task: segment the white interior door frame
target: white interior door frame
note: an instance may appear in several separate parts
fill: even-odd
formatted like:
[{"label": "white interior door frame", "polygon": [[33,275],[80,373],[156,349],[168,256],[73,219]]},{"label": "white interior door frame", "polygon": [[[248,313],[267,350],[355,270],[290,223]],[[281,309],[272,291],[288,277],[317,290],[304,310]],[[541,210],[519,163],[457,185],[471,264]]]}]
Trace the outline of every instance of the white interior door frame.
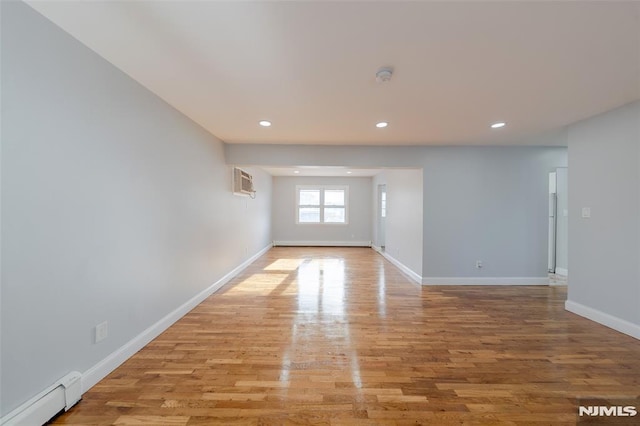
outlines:
[{"label": "white interior door frame", "polygon": [[549,175],[549,218],[548,241],[548,271],[555,274],[556,262],[557,225],[557,186],[556,182],[557,176],[556,172],[550,172]]},{"label": "white interior door frame", "polygon": [[378,223],[378,246],[382,249],[384,249],[386,244],[386,211],[387,205],[386,188],[386,184],[379,184],[378,187],[377,219]]}]

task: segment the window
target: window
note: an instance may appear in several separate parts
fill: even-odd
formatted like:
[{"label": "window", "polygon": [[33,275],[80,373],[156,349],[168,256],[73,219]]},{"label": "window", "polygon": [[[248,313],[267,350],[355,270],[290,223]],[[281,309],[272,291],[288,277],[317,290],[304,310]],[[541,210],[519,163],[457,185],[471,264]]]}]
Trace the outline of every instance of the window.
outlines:
[{"label": "window", "polygon": [[297,203],[296,220],[296,224],[348,224],[348,219],[347,203],[348,197],[348,186],[296,186],[296,193]]}]

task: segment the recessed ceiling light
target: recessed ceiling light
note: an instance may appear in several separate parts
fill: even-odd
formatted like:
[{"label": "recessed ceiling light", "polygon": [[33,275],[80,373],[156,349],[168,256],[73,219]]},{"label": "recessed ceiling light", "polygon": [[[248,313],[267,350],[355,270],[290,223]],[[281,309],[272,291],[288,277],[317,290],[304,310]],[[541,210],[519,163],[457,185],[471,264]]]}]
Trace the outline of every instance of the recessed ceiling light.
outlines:
[{"label": "recessed ceiling light", "polygon": [[350,171],[347,171],[347,174],[351,174],[354,172]]},{"label": "recessed ceiling light", "polygon": [[273,124],[271,122],[266,120],[263,120],[259,122],[259,125],[265,127],[269,127]]},{"label": "recessed ceiling light", "polygon": [[296,170],[292,173],[297,174],[301,173],[300,172],[299,170]]},{"label": "recessed ceiling light", "polygon": [[388,126],[388,123],[386,122],[378,122],[376,125],[377,128],[384,128]]},{"label": "recessed ceiling light", "polygon": [[490,127],[495,129],[498,128],[504,127],[506,124],[506,122],[498,122],[491,124],[491,126]]}]

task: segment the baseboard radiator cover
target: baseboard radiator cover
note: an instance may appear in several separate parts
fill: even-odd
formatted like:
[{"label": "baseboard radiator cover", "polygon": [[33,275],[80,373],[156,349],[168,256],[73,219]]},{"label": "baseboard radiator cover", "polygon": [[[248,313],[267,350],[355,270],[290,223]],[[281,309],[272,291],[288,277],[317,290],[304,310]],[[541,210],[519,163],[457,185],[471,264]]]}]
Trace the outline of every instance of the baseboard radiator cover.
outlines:
[{"label": "baseboard radiator cover", "polygon": [[81,399],[82,393],[82,375],[78,372],[74,371],[66,375],[56,382],[5,416],[0,421],[0,425],[5,426],[30,426],[43,425],[56,415],[63,410],[67,411]]},{"label": "baseboard radiator cover", "polygon": [[353,241],[349,240],[341,241],[329,241],[309,240],[291,241],[277,240],[273,242],[273,246],[276,247],[371,247],[372,245],[371,241]]}]

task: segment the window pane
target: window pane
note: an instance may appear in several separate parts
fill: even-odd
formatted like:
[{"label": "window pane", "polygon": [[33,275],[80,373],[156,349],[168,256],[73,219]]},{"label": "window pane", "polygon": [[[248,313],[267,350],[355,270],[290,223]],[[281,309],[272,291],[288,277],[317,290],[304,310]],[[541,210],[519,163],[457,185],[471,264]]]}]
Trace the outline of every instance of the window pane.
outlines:
[{"label": "window pane", "polygon": [[299,195],[299,205],[320,205],[320,190],[300,190]]},{"label": "window pane", "polygon": [[324,213],[324,223],[345,223],[345,208],[333,208],[325,208]]},{"label": "window pane", "polygon": [[298,223],[320,223],[320,208],[299,208],[299,217]]},{"label": "window pane", "polygon": [[325,190],[325,197],[324,204],[328,206],[345,206],[345,190]]}]

